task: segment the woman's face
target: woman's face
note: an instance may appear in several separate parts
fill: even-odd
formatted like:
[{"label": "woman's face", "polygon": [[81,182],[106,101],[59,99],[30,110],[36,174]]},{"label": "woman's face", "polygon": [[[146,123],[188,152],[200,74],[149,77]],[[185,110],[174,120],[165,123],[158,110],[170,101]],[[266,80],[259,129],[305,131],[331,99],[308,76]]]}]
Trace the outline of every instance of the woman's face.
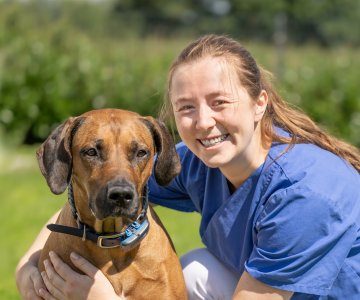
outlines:
[{"label": "woman's face", "polygon": [[195,62],[178,66],[173,75],[171,83],[170,98],[173,108],[178,131],[182,139],[192,152],[202,160],[208,167],[217,167],[221,169],[236,168],[250,164],[257,160],[261,146],[259,126],[255,126],[261,119],[266,107],[267,101],[266,91],[262,91],[258,99],[251,99],[245,88],[241,85],[235,72],[223,58],[213,57],[206,57]]}]

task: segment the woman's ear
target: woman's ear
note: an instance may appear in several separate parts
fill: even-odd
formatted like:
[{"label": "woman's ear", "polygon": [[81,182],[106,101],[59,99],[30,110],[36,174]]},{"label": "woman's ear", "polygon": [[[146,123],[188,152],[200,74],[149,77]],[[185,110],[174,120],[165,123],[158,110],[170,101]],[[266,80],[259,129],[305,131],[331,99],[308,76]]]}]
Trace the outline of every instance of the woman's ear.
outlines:
[{"label": "woman's ear", "polygon": [[268,102],[268,95],[266,91],[264,90],[263,89],[260,93],[260,94],[257,99],[255,106],[255,121],[257,122],[261,120],[266,110]]}]

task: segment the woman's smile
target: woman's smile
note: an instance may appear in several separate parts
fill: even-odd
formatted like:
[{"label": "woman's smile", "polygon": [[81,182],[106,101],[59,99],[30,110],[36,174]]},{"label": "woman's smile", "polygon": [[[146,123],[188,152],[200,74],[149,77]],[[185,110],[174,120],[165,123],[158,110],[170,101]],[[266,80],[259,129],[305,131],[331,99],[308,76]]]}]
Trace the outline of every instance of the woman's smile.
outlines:
[{"label": "woman's smile", "polygon": [[229,135],[230,134],[224,134],[219,136],[205,139],[199,139],[199,141],[205,148],[209,148],[224,142],[224,141],[228,139]]}]

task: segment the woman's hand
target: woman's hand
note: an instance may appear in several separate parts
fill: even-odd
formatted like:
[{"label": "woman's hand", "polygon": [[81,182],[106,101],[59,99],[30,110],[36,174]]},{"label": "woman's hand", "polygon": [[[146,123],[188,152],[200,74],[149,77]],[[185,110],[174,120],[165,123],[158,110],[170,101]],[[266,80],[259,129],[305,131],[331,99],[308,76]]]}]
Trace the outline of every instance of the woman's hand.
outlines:
[{"label": "woman's hand", "polygon": [[39,300],[44,299],[40,297],[39,291],[40,289],[45,290],[46,288],[39,271],[37,265],[38,257],[40,252],[33,254],[27,261],[19,265],[16,272],[16,283],[19,291],[23,300]]},{"label": "woman's hand", "polygon": [[66,299],[77,300],[86,299],[90,300],[107,299],[119,299],[109,281],[101,271],[85,259],[77,254],[73,252],[70,257],[73,263],[77,268],[85,273],[85,275],[77,273],[61,260],[54,252],[49,252],[50,260],[44,261],[45,271],[41,273],[43,279],[47,289],[41,289],[40,294],[44,299],[49,300],[59,299],[60,300]]},{"label": "woman's hand", "polygon": [[[43,299],[40,297],[39,290],[41,289],[45,290],[46,288],[38,269],[38,264],[41,252],[44,245],[51,232],[44,225],[43,227],[29,249],[20,260],[17,266],[16,271],[16,281],[17,287],[21,295],[23,300],[38,300]],[[48,220],[47,224],[51,223],[55,223],[59,215],[60,211],[58,211]]]}]

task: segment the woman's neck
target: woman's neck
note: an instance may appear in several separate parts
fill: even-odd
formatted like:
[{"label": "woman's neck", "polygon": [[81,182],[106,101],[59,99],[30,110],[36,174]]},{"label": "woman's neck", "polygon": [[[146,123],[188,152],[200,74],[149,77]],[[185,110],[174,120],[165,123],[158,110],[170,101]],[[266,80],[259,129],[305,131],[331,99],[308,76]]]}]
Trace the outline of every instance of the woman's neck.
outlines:
[{"label": "woman's neck", "polygon": [[[221,171],[226,178],[229,182],[229,188],[234,191],[242,185],[251,175],[256,170],[265,162],[268,153],[272,142],[263,142],[260,137],[254,142],[252,147],[248,147],[244,154],[236,158],[230,163],[226,166],[220,168]],[[230,187],[233,186],[233,188]]]}]

